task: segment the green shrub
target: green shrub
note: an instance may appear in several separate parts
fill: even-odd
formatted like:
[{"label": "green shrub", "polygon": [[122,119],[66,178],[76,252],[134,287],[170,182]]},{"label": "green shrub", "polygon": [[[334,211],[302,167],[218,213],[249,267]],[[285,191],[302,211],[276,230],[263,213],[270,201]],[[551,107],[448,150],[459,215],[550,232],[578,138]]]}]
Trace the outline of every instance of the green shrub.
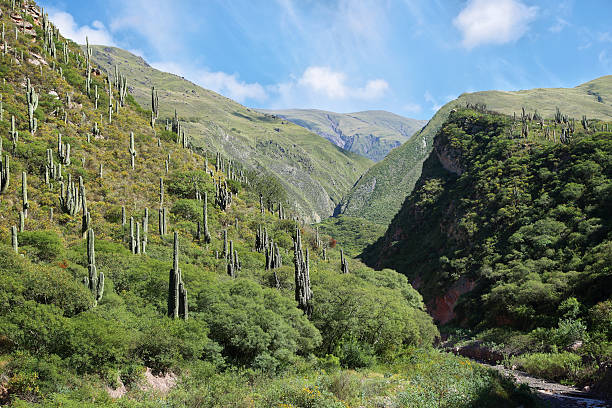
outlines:
[{"label": "green shrub", "polygon": [[188,220],[193,222],[197,222],[201,218],[202,208],[197,201],[188,199],[181,199],[176,201],[171,209],[171,213],[182,219]]},{"label": "green shrub", "polygon": [[38,230],[34,231],[25,231],[18,234],[18,238],[21,248],[27,253],[40,261],[51,262],[61,257],[63,250],[62,242],[60,236],[55,231],[47,230]]},{"label": "green shrub", "polygon": [[541,353],[525,354],[511,359],[511,363],[526,371],[528,373],[535,376],[545,378],[552,380],[558,380],[566,378],[575,378],[581,366],[581,357],[575,354],[567,352],[561,353]]}]

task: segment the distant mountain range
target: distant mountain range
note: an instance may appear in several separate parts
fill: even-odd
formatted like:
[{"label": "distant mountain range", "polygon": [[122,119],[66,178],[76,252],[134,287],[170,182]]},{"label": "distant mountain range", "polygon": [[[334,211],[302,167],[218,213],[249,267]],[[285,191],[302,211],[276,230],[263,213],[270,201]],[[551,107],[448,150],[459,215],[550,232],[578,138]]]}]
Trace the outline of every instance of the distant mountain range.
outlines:
[{"label": "distant mountain range", "polygon": [[269,114],[257,112],[212,91],[201,88],[179,76],[154,69],[142,58],[122,49],[104,46],[94,46],[92,59],[104,70],[113,74],[117,64],[120,73],[126,76],[130,93],[145,110],[151,106],[151,87],[155,85],[159,96],[160,122],[173,117],[175,109],[194,145],[208,150],[214,155],[217,151],[249,168],[256,168],[266,172],[269,177],[274,177],[286,188],[288,203],[295,207],[299,214],[309,221],[318,221],[331,215],[335,207],[355,182],[373,163],[366,158],[338,147],[327,140],[288,121]]},{"label": "distant mountain range", "polygon": [[546,118],[554,117],[557,107],[563,113],[580,121],[582,115],[603,120],[610,120],[612,116],[612,76],[605,76],[572,88],[539,88],[512,92],[504,91],[487,91],[463,94],[440,109],[422,130],[416,134],[400,147],[393,150],[382,160],[368,170],[353,187],[337,208],[335,213],[364,218],[387,225],[400,208],[404,200],[412,190],[421,173],[423,163],[432,151],[434,136],[453,108],[469,104],[485,104],[488,110],[511,115],[515,112],[519,115],[523,107],[529,112],[537,112]]},{"label": "distant mountain range", "polygon": [[386,111],[376,110],[358,112],[345,114],[313,109],[295,109],[273,110],[260,109],[260,111],[278,116],[305,128],[329,140],[340,147],[376,161],[380,161],[387,155],[389,151],[407,141],[411,136],[425,125],[428,121],[408,118]]}]

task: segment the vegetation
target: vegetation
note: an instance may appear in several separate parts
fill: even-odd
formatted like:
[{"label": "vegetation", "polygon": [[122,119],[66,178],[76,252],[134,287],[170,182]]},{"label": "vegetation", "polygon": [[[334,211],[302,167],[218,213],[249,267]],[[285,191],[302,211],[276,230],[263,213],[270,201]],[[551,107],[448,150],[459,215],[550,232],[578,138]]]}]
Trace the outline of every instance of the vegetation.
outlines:
[{"label": "vegetation", "polygon": [[370,168],[356,183],[338,206],[335,213],[364,218],[370,221],[382,224],[386,226],[399,211],[405,198],[412,192],[421,174],[422,165],[432,151],[434,137],[448,117],[451,110],[458,106],[469,104],[484,104],[490,110],[508,115],[519,114],[522,106],[530,113],[538,112],[542,117],[553,118],[557,108],[570,117],[579,118],[585,115],[589,118],[598,118],[602,120],[612,120],[612,76],[605,76],[573,88],[536,89],[513,92],[489,91],[463,94],[440,109],[424,128],[401,146],[392,150],[384,159]]},{"label": "vegetation", "polygon": [[[531,352],[546,353],[520,358],[518,364],[527,368],[549,359],[553,378],[558,378],[562,369],[568,379],[577,380],[575,357],[556,353],[568,350],[585,357],[585,377],[610,364],[609,304],[611,279],[611,239],[612,133],[606,131],[608,123],[592,120],[581,125],[561,117],[545,120],[525,114],[525,120],[484,112],[480,106],[478,110],[464,109],[453,112],[437,134],[433,152],[424,164],[422,177],[383,237],[364,251],[363,257],[369,264],[394,269],[407,275],[412,282],[417,282],[431,313],[441,323],[461,323],[477,332],[494,328],[510,328],[510,332],[493,332],[484,340],[495,344],[509,355]],[[448,294],[459,299],[450,305],[441,299]]]},{"label": "vegetation", "polygon": [[425,125],[427,121],[405,118],[386,111],[368,111],[344,114],[311,109],[288,109],[286,110],[262,110],[260,111],[280,117],[305,128],[329,140],[340,147],[368,158],[376,162],[380,161],[387,155],[389,151],[405,142],[416,132]]},{"label": "vegetation", "polygon": [[[93,65],[88,51],[63,38],[35,5],[10,13],[20,3],[4,0],[0,2],[4,27],[18,29],[17,39],[7,33],[7,51],[0,56],[4,120],[0,120],[3,165],[4,172],[0,208],[0,404],[12,406],[120,407],[205,406],[376,406],[381,399],[395,401],[401,406],[479,406],[530,404],[531,396],[482,367],[430,349],[439,333],[424,309],[421,297],[403,276],[389,270],[375,271],[356,260],[342,257],[340,249],[327,246],[330,236],[320,236],[281,201],[277,181],[260,190],[265,180],[213,150],[200,154],[183,131],[178,116],[165,126],[155,120],[157,113],[144,110],[127,91],[130,78],[117,70],[107,77]],[[278,256],[286,260],[267,270],[265,254],[256,250],[256,237],[264,226]],[[38,106],[28,115],[33,100],[32,89],[38,96]],[[283,196],[291,203],[291,189]],[[350,273],[340,273],[341,262]],[[168,109],[160,99],[159,110]]]}]

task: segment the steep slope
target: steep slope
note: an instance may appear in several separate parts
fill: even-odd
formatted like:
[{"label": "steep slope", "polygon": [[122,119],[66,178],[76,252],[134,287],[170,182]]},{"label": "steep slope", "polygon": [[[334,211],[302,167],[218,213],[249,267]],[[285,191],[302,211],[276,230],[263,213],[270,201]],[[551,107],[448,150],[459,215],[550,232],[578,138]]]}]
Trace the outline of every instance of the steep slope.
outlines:
[{"label": "steep slope", "polygon": [[435,136],[433,151],[424,163],[423,172],[413,192],[408,196],[383,237],[364,251],[363,258],[376,268],[392,268],[407,275],[422,292],[431,314],[441,323],[451,322],[481,328],[501,326],[524,330],[554,326],[567,310],[565,304],[577,301],[578,306],[572,318],[586,315],[586,311],[612,296],[612,134],[601,129],[610,129],[610,123],[590,121],[587,130],[577,123],[573,134],[567,139],[564,134],[571,125],[552,121],[525,120],[530,130],[527,138],[520,136],[524,125],[508,116],[465,110],[453,111]]},{"label": "steep slope", "polygon": [[397,212],[406,196],[411,192],[421,173],[422,164],[433,148],[433,138],[453,107],[469,104],[485,104],[487,109],[510,115],[515,112],[520,115],[522,106],[529,112],[536,111],[545,117],[551,117],[555,114],[557,106],[565,114],[578,119],[583,115],[604,120],[612,118],[612,76],[605,76],[572,88],[550,88],[536,89],[513,92],[489,91],[463,94],[458,98],[443,106],[422,130],[401,146],[391,151],[383,160],[372,167],[360,178],[337,208],[335,213],[364,218],[380,223],[387,224]]},{"label": "steep slope", "polygon": [[137,102],[146,107],[151,107],[151,86],[157,87],[159,98],[160,122],[173,117],[176,110],[193,145],[197,148],[212,151],[218,151],[229,157],[239,161],[248,168],[264,169],[277,178],[288,192],[288,201],[306,220],[317,221],[330,215],[336,205],[359,177],[372,163],[367,159],[339,148],[328,141],[298,126],[284,120],[252,110],[218,94],[200,87],[180,77],[154,69],[141,58],[119,48],[94,46],[92,58],[105,72],[114,73],[116,65],[123,76],[127,77],[131,93]]},{"label": "steep slope", "polygon": [[380,161],[387,155],[389,151],[405,142],[417,131],[425,125],[428,121],[407,118],[385,111],[367,111],[344,114],[320,110],[308,109],[264,110],[260,111],[276,115],[305,128],[331,141],[338,146],[350,151],[369,158],[375,161]]}]

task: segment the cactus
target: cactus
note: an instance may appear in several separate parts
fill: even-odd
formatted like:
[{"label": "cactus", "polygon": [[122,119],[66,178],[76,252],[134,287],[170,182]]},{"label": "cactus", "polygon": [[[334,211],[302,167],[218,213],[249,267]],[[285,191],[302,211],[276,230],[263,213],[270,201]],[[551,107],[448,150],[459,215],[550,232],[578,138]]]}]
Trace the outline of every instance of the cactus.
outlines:
[{"label": "cactus", "polygon": [[94,233],[93,229],[88,229],[87,234],[87,247],[88,269],[88,277],[84,280],[94,297],[94,308],[103,296],[104,286],[104,275],[101,271],[98,275],[95,260],[95,254]]},{"label": "cactus", "polygon": [[126,213],[125,206],[122,206],[121,208],[122,226],[125,226],[126,222]]},{"label": "cactus", "polygon": [[322,256],[324,261],[327,261],[327,255],[326,250],[324,247],[322,251]]},{"label": "cactus", "polygon": [[19,232],[24,232],[25,228],[25,219],[24,212],[22,211],[20,211],[19,216]]},{"label": "cactus", "polygon": [[232,192],[228,189],[227,182],[224,182],[223,186],[220,182],[216,184],[216,192],[215,201],[221,210],[226,210],[230,205],[232,201]]},{"label": "cactus", "polygon": [[24,218],[27,218],[28,214],[29,205],[27,187],[27,176],[26,171],[22,172],[22,206],[23,210]]},{"label": "cactus", "polygon": [[145,207],[144,214],[142,221],[143,230],[141,246],[141,252],[142,254],[146,254],[146,249],[148,241],[148,231],[149,211],[147,207],[146,209]]},{"label": "cactus", "polygon": [[10,180],[10,171],[9,156],[5,155],[4,161],[2,161],[2,140],[0,136],[0,194],[4,194],[7,190]]},{"label": "cactus", "polygon": [[300,233],[299,226],[296,226],[296,236],[294,240],[294,259],[295,281],[295,299],[298,303],[298,307],[310,318],[313,311],[312,298],[313,294],[310,287],[309,264],[309,252],[307,247],[305,258],[302,249],[301,235]]},{"label": "cactus", "polygon": [[204,239],[205,243],[209,243],[211,242],[211,238],[208,227],[207,203],[208,199],[207,198],[207,193],[205,190],[203,200],[203,219]]},{"label": "cactus", "polygon": [[135,239],[134,232],[134,218],[130,216],[129,230],[129,234],[130,250],[133,254],[137,254],[137,243]]},{"label": "cactus", "polygon": [[342,248],[341,251],[341,272],[344,274],[348,274],[349,272],[347,259],[344,257],[344,253]]},{"label": "cactus", "polygon": [[16,226],[12,226],[11,229],[11,238],[12,247],[15,253],[18,253],[18,245],[17,228]]},{"label": "cactus", "polygon": [[60,193],[59,197],[60,207],[62,211],[69,214],[73,216],[75,215],[79,208],[82,208],[82,200],[84,192],[84,188],[81,188],[83,184],[82,177],[79,177],[79,184],[78,186],[72,181],[71,174],[68,177],[68,182],[67,187],[62,181],[60,184]]},{"label": "cactus", "polygon": [[235,278],[236,266],[235,262],[234,249],[233,240],[230,240],[229,245],[229,257],[227,265],[227,272],[230,277]]},{"label": "cactus", "polygon": [[168,301],[168,316],[172,318],[178,318],[180,317],[187,321],[188,317],[188,312],[187,293],[182,280],[181,271],[179,267],[179,249],[178,232],[174,231],[173,258],[173,266],[170,271],[169,278]]},{"label": "cactus", "polygon": [[156,91],[154,86],[153,85],[151,92],[152,102],[151,125],[153,129],[155,126],[155,122],[159,117],[159,100],[157,91]]},{"label": "cactus", "polygon": [[228,246],[227,229],[223,230],[223,250],[222,254],[224,258],[227,258],[228,254]]},{"label": "cactus", "polygon": [[61,163],[66,166],[71,164],[70,155],[70,144],[68,143],[62,143],[62,137],[61,133],[58,133],[57,139],[58,149],[58,155]]},{"label": "cactus", "polygon": [[37,120],[34,116],[34,112],[35,112],[38,106],[38,101],[39,97],[32,86],[31,86],[29,78],[27,80],[27,85],[26,96],[28,108],[29,126],[30,133],[33,135],[37,129]]},{"label": "cactus", "polygon": [[15,119],[15,118],[12,114],[11,119],[11,129],[9,133],[11,137],[12,144],[13,150],[13,154],[15,154],[16,149],[16,145],[18,141],[19,136],[19,132],[16,130]]},{"label": "cactus", "polygon": [[132,132],[130,132],[130,144],[129,151],[130,155],[131,165],[132,171],[135,167],[135,163],[136,151],[134,145],[134,133]]},{"label": "cactus", "polygon": [[164,190],[163,179],[161,176],[159,179],[159,193],[160,203],[160,207],[163,206],[164,198]]},{"label": "cactus", "polygon": [[260,211],[261,215],[263,215],[265,214],[265,210],[263,200],[263,195],[261,194],[259,195]]},{"label": "cactus", "polygon": [[160,235],[166,235],[167,233],[167,209],[164,207],[159,209],[159,231]]}]

